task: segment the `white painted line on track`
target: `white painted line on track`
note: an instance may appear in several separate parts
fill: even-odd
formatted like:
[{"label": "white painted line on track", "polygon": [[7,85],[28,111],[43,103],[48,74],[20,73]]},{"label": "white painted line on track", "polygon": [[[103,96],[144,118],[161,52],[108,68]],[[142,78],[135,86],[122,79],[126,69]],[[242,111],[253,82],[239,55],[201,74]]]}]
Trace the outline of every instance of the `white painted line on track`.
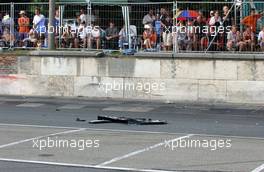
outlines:
[{"label": "white painted line on track", "polygon": [[86,105],[76,104],[66,104],[68,105],[61,106],[56,109],[67,110],[76,110],[81,109],[85,107],[86,107]]},{"label": "white painted line on track", "polygon": [[151,150],[159,147],[162,146],[166,145],[166,143],[170,142],[174,142],[182,139],[189,138],[194,135],[190,134],[185,136],[184,136],[173,139],[166,141],[150,146],[143,149],[138,150],[127,154],[122,156],[117,157],[110,160],[102,163],[96,166],[100,167],[105,166],[118,161],[134,156]]},{"label": "white painted line on track", "polygon": [[42,138],[49,137],[49,136],[53,136],[62,134],[66,134],[73,133],[85,130],[86,129],[79,129],[77,130],[69,130],[61,132],[53,133],[54,134],[49,134],[45,135],[32,138],[22,140],[6,144],[2,145],[0,145],[0,149],[16,145],[27,142],[35,140]]},{"label": "white painted line on track", "polygon": [[[40,161],[26,160],[16,159],[12,159],[0,158],[0,161],[10,162],[25,163],[37,164],[48,165],[62,166],[67,167],[87,168],[99,169],[114,170],[130,171],[147,172],[171,172],[173,171],[160,170],[142,169],[132,168],[114,167],[107,166],[101,167],[90,165],[80,164],[62,163],[56,162]],[[176,172],[175,170],[174,172]]]},{"label": "white painted line on track", "polygon": [[42,106],[44,106],[44,104],[40,103],[24,103],[16,105],[16,107],[29,107],[34,108]]},{"label": "white painted line on track", "polygon": [[143,112],[148,112],[154,109],[155,108],[151,107],[147,106],[148,107],[140,106],[133,107],[129,106],[126,107],[122,106],[111,106],[109,107],[101,109],[104,111],[110,111],[125,112],[140,112],[145,113]]},{"label": "white painted line on track", "polygon": [[0,126],[4,126],[17,127],[26,127],[41,128],[56,129],[84,129],[86,128],[71,127],[55,126],[50,126],[36,125],[20,124],[12,124],[4,123],[0,123]]},{"label": "white painted line on track", "polygon": [[56,126],[32,125],[26,124],[14,124],[4,123],[0,123],[0,127],[3,126],[8,126],[13,127],[11,126],[18,127],[26,127],[41,128],[60,129],[71,129],[76,130],[81,129],[95,131],[116,132],[120,132],[137,133],[156,134],[165,134],[174,135],[172,134],[179,135],[183,135],[192,134],[196,136],[213,137],[224,137],[240,139],[249,139],[264,140],[264,137],[253,137],[243,136],[225,135],[218,135],[210,134],[192,133],[188,133],[164,132],[158,132],[143,130],[128,130],[116,129],[98,128],[93,128],[85,127],[87,128],[75,127]]},{"label": "white painted line on track", "polygon": [[261,165],[255,169],[250,172],[263,172],[264,170],[264,164]]}]

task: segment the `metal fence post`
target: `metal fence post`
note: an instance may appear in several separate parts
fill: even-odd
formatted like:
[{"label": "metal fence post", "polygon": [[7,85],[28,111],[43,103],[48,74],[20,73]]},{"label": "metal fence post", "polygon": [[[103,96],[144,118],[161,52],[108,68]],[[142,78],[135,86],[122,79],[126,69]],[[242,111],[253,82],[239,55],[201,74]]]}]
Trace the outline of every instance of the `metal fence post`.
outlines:
[{"label": "metal fence post", "polygon": [[173,38],[173,55],[172,53],[173,58],[175,57],[177,52],[178,52],[178,48],[177,35],[177,18],[176,14],[177,16],[178,3],[179,2],[175,1],[173,3],[173,26],[172,30]]},{"label": "metal fence post", "polygon": [[10,4],[10,16],[11,14],[10,18],[11,16],[10,23],[10,41],[11,39],[10,44],[10,48],[13,48],[14,46],[14,39],[12,39],[12,34],[15,38],[15,32],[14,23],[15,25],[14,21],[15,23],[14,18],[14,4],[12,1]]},{"label": "metal fence post", "polygon": [[[239,18],[241,22],[243,18],[243,5],[244,7],[243,3],[246,1],[242,0],[242,3],[240,7],[240,15]],[[241,28],[240,26],[240,32],[244,31],[243,30],[242,26]]]},{"label": "metal fence post", "polygon": [[90,27],[92,23],[92,7],[91,0],[86,0],[87,4],[87,26],[89,26]]},{"label": "metal fence post", "polygon": [[58,43],[59,48],[61,48],[62,40],[61,35],[62,37],[62,32],[65,30],[60,28],[63,28],[63,19],[64,5],[59,5],[59,10],[60,15],[59,19],[60,17],[59,26],[59,41],[58,39],[59,43],[59,45]]},{"label": "metal fence post", "polygon": [[[54,26],[54,22],[55,6],[55,0],[49,0],[49,17],[48,32],[48,49],[51,50],[55,50],[55,35],[54,30],[55,32]],[[54,29],[51,29],[52,28]]]}]

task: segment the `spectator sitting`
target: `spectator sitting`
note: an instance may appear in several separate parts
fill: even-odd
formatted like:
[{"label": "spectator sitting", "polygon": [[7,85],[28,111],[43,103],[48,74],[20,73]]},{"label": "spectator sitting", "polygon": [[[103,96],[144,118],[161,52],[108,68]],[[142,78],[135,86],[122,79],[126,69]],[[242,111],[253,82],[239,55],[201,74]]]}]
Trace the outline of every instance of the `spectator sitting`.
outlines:
[{"label": "spectator sitting", "polygon": [[26,38],[23,40],[24,46],[25,47],[36,47],[37,45],[38,40],[37,39],[37,33],[33,30],[35,29],[30,29],[29,33],[28,34],[28,38]]},{"label": "spectator sitting", "polygon": [[255,36],[250,27],[247,27],[244,33],[243,34],[243,40],[246,44],[245,46],[247,47],[244,47],[248,50],[254,51],[255,43]]},{"label": "spectator sitting", "polygon": [[262,52],[263,50],[264,52],[264,27],[263,27],[258,36],[258,42]]},{"label": "spectator sitting", "polygon": [[3,34],[1,38],[1,42],[2,46],[6,47],[10,46],[11,42],[15,42],[15,38],[14,34],[11,33],[10,35],[10,30],[7,28],[5,28]]},{"label": "spectator sitting", "polygon": [[178,29],[177,38],[177,42],[180,50],[188,50],[192,49],[190,47],[190,43],[191,43],[189,39],[188,40],[188,36],[187,32],[189,32],[185,30],[185,27],[180,27],[179,31]]},{"label": "spectator sitting", "polygon": [[91,44],[92,46],[94,42],[96,44],[96,48],[97,50],[100,49],[100,42],[101,34],[101,30],[99,26],[94,26],[92,31],[91,32]]},{"label": "spectator sitting", "polygon": [[119,43],[119,48],[120,50],[124,49],[124,43],[127,43],[128,42],[126,33],[125,28],[125,24],[121,30],[120,29],[119,36],[119,40],[118,45]]},{"label": "spectator sitting", "polygon": [[63,32],[62,37],[62,47],[65,48],[72,48],[73,42],[73,38],[74,38],[72,33],[71,32],[71,26],[69,25],[70,26],[66,26],[66,28]]},{"label": "spectator sitting", "polygon": [[29,18],[26,15],[25,11],[20,11],[20,13],[18,13],[22,16],[18,19],[19,31],[19,38],[20,42],[19,43],[22,48],[23,40],[26,39],[28,36],[28,34],[30,30],[29,26],[30,22]]},{"label": "spectator sitting", "polygon": [[[194,49],[196,45],[197,40],[195,39],[197,39],[195,33],[195,28],[192,26],[194,26],[192,21],[188,21],[187,23],[188,29],[187,36],[188,44],[186,48],[186,50],[190,50],[190,51]],[[206,43],[206,39],[205,38],[204,43]]]},{"label": "spectator sitting", "polygon": [[145,31],[143,33],[143,38],[144,42],[143,43],[146,49],[149,50],[153,50],[154,46],[155,47],[157,39],[157,36],[155,32],[151,26],[147,25],[144,26]]},{"label": "spectator sitting", "polygon": [[155,16],[153,10],[152,9],[148,11],[150,12],[148,14],[144,16],[143,21],[142,20],[143,25],[152,25],[155,19]]},{"label": "spectator sitting", "polygon": [[154,29],[152,27],[151,29],[151,33],[150,40],[151,48],[154,49],[156,47],[157,43],[157,35]]},{"label": "spectator sitting", "polygon": [[195,36],[194,49],[197,50],[202,50],[202,52],[205,48],[207,34],[203,32],[203,28],[206,26],[206,22],[202,19],[202,16],[198,16],[196,20],[195,20],[193,25],[196,27],[194,27],[195,31],[194,29]]},{"label": "spectator sitting", "polygon": [[[82,22],[79,26],[77,31],[77,35],[74,42],[75,46],[75,48],[81,48],[79,47],[86,48],[87,42],[87,38],[86,29],[85,29],[86,27],[85,22]],[[80,41],[81,42],[83,43],[81,47],[80,45]]]},{"label": "spectator sitting", "polygon": [[106,47],[104,48],[109,49],[116,50],[118,46],[118,39],[119,35],[118,34],[118,30],[115,26],[114,22],[110,22],[109,25],[109,26],[105,31],[105,38],[106,40],[105,45]]},{"label": "spectator sitting", "polygon": [[240,32],[238,31],[237,30],[236,26],[232,26],[232,28],[230,32],[228,33],[227,38],[227,49],[230,51],[234,50],[239,49],[239,51],[242,51],[244,49],[245,45],[246,44],[242,41],[241,40]]},{"label": "spectator sitting", "polygon": [[127,33],[126,32],[125,24],[121,30],[120,29],[119,36],[119,45],[120,51],[123,49],[127,49],[129,48],[129,35],[131,39],[130,40],[131,41],[130,44],[131,48],[136,48],[137,44],[137,33],[136,26],[132,25],[130,25],[129,30],[129,34]]}]

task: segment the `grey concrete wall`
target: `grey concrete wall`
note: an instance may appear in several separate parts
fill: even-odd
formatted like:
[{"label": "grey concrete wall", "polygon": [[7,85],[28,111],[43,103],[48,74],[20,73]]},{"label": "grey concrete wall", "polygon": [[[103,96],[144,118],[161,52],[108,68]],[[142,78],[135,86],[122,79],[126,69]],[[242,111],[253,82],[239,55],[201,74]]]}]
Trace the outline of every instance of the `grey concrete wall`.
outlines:
[{"label": "grey concrete wall", "polygon": [[5,75],[0,75],[0,94],[7,95],[59,96],[76,96],[99,97],[105,97],[131,99],[158,100],[165,101],[188,101],[250,103],[264,103],[264,61],[245,60],[197,59],[162,59],[118,58],[88,58],[80,57],[76,58],[66,57],[59,57],[21,56],[17,58],[17,73]]}]

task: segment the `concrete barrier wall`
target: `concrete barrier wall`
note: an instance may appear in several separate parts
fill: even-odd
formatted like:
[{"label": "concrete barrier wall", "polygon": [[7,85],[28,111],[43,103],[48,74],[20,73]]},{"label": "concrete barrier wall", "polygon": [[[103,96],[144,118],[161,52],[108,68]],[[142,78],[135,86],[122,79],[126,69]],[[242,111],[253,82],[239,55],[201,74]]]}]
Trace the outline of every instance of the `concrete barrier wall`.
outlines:
[{"label": "concrete barrier wall", "polygon": [[250,103],[264,103],[264,61],[244,60],[223,60],[219,59],[215,60],[211,59],[149,59],[131,58],[82,58],[60,57],[18,56],[16,65],[17,69],[15,73],[0,75],[0,94],[5,95],[57,96],[76,96],[99,97],[105,97],[131,99],[158,100],[165,101],[188,101]]}]

